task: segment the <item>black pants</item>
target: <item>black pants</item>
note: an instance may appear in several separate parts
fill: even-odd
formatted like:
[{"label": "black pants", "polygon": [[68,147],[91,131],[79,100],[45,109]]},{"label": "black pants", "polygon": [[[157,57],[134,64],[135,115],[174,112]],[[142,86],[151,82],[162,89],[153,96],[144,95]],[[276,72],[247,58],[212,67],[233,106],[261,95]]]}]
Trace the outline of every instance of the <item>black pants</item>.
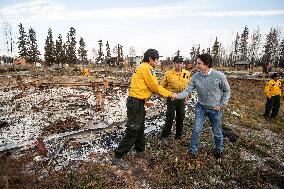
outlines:
[{"label": "black pants", "polygon": [[161,136],[164,138],[167,137],[171,134],[172,124],[173,126],[173,120],[175,116],[175,112],[176,114],[176,119],[175,117],[176,123],[176,133],[175,137],[178,138],[180,138],[182,134],[183,128],[183,122],[185,115],[185,106],[184,99],[176,100],[172,101],[169,97],[167,100],[167,106],[166,119],[164,127],[163,127]]},{"label": "black pants", "polygon": [[130,96],[127,100],[127,120],[125,134],[121,141],[120,142],[117,148],[114,152],[116,158],[121,158],[134,146],[135,150],[139,152],[143,152],[145,149],[145,137],[144,133],[145,125],[145,114],[144,101],[138,100],[131,97]]},{"label": "black pants", "polygon": [[[269,117],[269,114],[272,119],[273,118],[277,116],[279,111],[280,105],[280,95],[276,96],[272,96],[269,100],[269,98],[267,98],[267,102],[266,103],[264,116],[267,117]],[[271,109],[272,111],[271,115],[270,115]]]}]

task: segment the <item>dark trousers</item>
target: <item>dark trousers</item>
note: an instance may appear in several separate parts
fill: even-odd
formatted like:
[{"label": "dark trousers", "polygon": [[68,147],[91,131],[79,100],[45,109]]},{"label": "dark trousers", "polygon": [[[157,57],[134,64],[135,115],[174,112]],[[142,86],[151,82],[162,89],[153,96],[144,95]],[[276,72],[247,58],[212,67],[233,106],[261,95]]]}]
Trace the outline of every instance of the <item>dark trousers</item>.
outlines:
[{"label": "dark trousers", "polygon": [[171,131],[175,114],[176,112],[176,119],[175,117],[176,125],[176,133],[175,137],[178,138],[180,138],[182,134],[183,128],[183,122],[185,115],[185,106],[184,99],[177,100],[173,100],[173,102],[169,97],[167,100],[167,106],[166,119],[164,127],[163,127],[161,136],[164,138],[169,136],[171,133]]},{"label": "dark trousers", "polygon": [[145,125],[145,114],[144,101],[139,100],[129,97],[127,100],[127,120],[125,134],[121,141],[120,142],[117,148],[114,152],[116,158],[121,158],[134,146],[135,150],[138,152],[143,152],[145,149],[145,137],[144,133]]},{"label": "dark trousers", "polygon": [[[264,116],[267,117],[269,117],[269,114],[272,119],[273,118],[277,116],[279,111],[280,105],[280,95],[276,96],[272,96],[269,100],[269,98],[267,98],[267,102],[266,103]],[[271,109],[272,111],[271,115],[270,115]]]}]

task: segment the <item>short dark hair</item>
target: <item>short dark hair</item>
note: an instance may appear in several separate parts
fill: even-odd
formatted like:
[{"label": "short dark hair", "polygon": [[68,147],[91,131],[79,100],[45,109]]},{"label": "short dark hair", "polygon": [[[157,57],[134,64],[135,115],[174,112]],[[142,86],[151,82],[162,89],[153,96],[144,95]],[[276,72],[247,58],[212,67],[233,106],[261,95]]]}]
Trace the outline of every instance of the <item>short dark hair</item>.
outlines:
[{"label": "short dark hair", "polygon": [[159,54],[157,50],[155,49],[149,49],[144,53],[143,62],[149,62],[150,61],[150,57],[151,58],[154,60],[159,58]]},{"label": "short dark hair", "polygon": [[181,62],[183,62],[183,60],[182,56],[175,56],[173,60],[174,63]]},{"label": "short dark hair", "polygon": [[280,76],[279,75],[278,73],[273,73],[271,77],[273,79],[274,79]]},{"label": "short dark hair", "polygon": [[206,65],[210,68],[213,66],[212,63],[212,58],[210,54],[208,53],[204,53],[206,54],[201,54],[196,57],[198,58]]}]

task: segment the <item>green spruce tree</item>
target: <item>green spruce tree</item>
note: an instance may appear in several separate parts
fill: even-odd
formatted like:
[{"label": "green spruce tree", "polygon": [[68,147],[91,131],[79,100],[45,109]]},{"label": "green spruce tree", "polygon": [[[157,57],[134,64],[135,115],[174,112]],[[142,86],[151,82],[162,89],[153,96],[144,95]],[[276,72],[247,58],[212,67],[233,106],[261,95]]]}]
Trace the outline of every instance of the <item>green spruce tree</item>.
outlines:
[{"label": "green spruce tree", "polygon": [[102,51],[102,48],[103,44],[102,40],[100,40],[98,41],[99,45],[99,49],[97,54],[97,58],[96,58],[95,62],[100,65],[103,63],[104,59],[104,57],[103,59],[104,55]]},{"label": "green spruce tree", "polygon": [[270,63],[275,66],[277,66],[278,62],[277,63],[278,57],[278,53],[279,39],[280,33],[279,29],[275,28],[271,28],[269,33],[267,34],[266,38],[266,42],[264,46],[264,53],[262,59],[262,65],[264,66]]},{"label": "green spruce tree", "polygon": [[238,60],[240,59],[240,55],[239,57],[240,51],[239,53],[240,47],[240,37],[238,33],[237,31],[236,37],[234,43],[233,58],[232,57],[233,61]]},{"label": "green spruce tree", "polygon": [[20,35],[18,39],[18,45],[19,53],[19,57],[26,59],[27,62],[28,50],[28,37],[26,33],[22,24],[20,22],[19,27],[19,35]]},{"label": "green spruce tree", "polygon": [[200,44],[198,44],[198,46],[196,50],[196,59],[197,57],[200,53]]},{"label": "green spruce tree", "polygon": [[29,30],[29,39],[28,54],[28,58],[27,58],[29,63],[32,64],[37,62],[40,61],[39,54],[40,56],[40,51],[39,53],[37,42],[36,35],[35,31],[31,28]]},{"label": "green spruce tree", "polygon": [[180,50],[179,50],[175,53],[177,55],[175,56],[180,56]]},{"label": "green spruce tree", "polygon": [[79,41],[78,55],[79,57],[80,62],[84,65],[87,63],[87,50],[85,49],[86,47],[86,45],[82,37],[81,37]]},{"label": "green spruce tree", "polygon": [[72,27],[71,27],[67,35],[66,50],[67,60],[68,64],[75,64],[77,63],[76,48],[76,30]]},{"label": "green spruce tree", "polygon": [[55,48],[55,62],[59,67],[60,65],[63,66],[66,62],[67,64],[67,60],[65,58],[65,51],[63,46],[63,42],[61,34],[59,34],[57,41],[56,39]]},{"label": "green spruce tree", "polygon": [[212,59],[213,57],[213,66],[220,66],[220,61],[219,52],[220,42],[219,44],[218,40],[216,36],[215,41],[213,45],[211,53],[213,55]]},{"label": "green spruce tree", "polygon": [[195,61],[196,55],[196,50],[194,46],[191,48],[190,54],[191,60],[191,62],[195,62],[196,60]]},{"label": "green spruce tree", "polygon": [[55,48],[53,40],[52,30],[49,27],[48,32],[48,33],[45,43],[45,48],[44,46],[45,51],[44,56],[46,65],[48,65],[49,66],[54,64],[56,57],[55,52]]},{"label": "green spruce tree", "polygon": [[248,57],[248,45],[249,31],[247,26],[245,26],[245,28],[241,36],[240,41],[240,48],[241,60],[246,60]]},{"label": "green spruce tree", "polygon": [[107,40],[106,47],[106,58],[109,58],[107,59],[111,58],[111,57],[110,47],[109,44]]}]

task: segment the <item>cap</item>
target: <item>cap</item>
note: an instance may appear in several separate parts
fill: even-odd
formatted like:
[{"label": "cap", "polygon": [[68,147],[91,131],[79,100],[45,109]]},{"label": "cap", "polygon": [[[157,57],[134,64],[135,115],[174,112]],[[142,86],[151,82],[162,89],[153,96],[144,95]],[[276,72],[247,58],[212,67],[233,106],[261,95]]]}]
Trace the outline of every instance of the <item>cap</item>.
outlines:
[{"label": "cap", "polygon": [[278,73],[273,73],[271,77],[273,79],[274,79],[280,76],[279,75]]},{"label": "cap", "polygon": [[173,62],[176,62],[174,63],[179,62],[183,62],[183,60],[182,56],[175,56],[173,60]]}]

